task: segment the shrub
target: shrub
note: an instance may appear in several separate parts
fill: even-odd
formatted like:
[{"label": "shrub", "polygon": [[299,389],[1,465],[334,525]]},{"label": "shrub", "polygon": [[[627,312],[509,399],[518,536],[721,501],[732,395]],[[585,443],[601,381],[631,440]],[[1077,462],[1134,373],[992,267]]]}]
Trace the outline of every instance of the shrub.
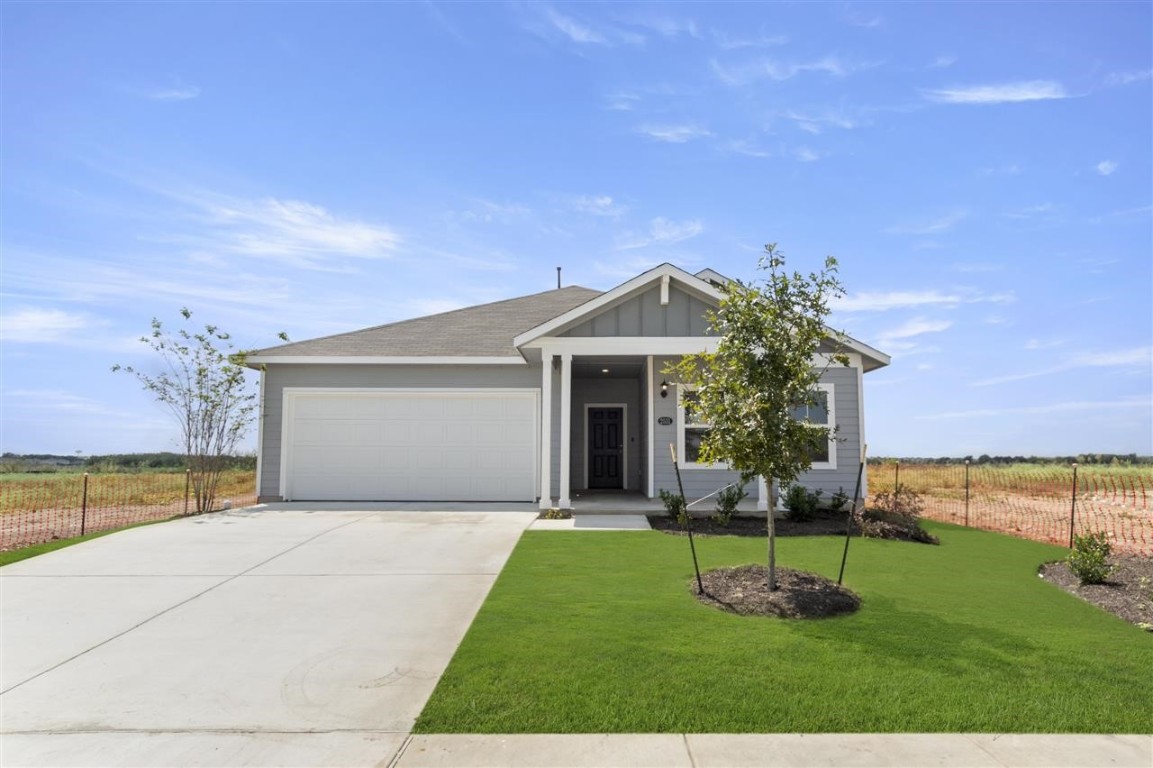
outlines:
[{"label": "shrub", "polygon": [[556,508],[550,508],[540,512],[539,519],[548,520],[562,520],[571,519],[572,515],[570,511]]},{"label": "shrub", "polygon": [[854,523],[865,537],[908,540],[926,543],[938,544],[939,540],[922,528],[920,524],[923,502],[917,493],[903,486],[898,486],[894,491],[877,494],[874,498],[873,505],[854,513]]},{"label": "shrub", "polygon": [[829,504],[829,509],[834,512],[842,511],[850,501],[850,499],[845,491],[843,487],[840,487],[836,493],[831,496]]},{"label": "shrub", "polygon": [[712,518],[716,523],[722,526],[727,526],[736,512],[739,504],[747,495],[743,485],[734,484],[728,486],[718,493],[716,500],[716,513]]},{"label": "shrub", "polygon": [[1114,568],[1107,562],[1111,552],[1111,546],[1104,531],[1087,534],[1074,536],[1074,546],[1067,561],[1070,568],[1083,585],[1104,583]]},{"label": "shrub", "polygon": [[804,522],[812,520],[819,506],[819,500],[822,493],[820,490],[812,491],[800,485],[792,485],[787,490],[784,496],[784,502],[786,509],[786,519],[796,522]]},{"label": "shrub", "polygon": [[686,527],[688,522],[688,513],[685,498],[678,493],[672,493],[666,490],[662,489],[659,494],[669,516],[674,518],[682,527]]}]

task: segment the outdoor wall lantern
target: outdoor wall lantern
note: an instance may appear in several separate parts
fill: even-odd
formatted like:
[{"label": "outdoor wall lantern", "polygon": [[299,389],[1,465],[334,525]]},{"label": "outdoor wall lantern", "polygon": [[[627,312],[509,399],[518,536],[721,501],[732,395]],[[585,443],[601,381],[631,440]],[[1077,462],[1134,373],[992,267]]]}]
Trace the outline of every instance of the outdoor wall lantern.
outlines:
[{"label": "outdoor wall lantern", "polygon": [[667,398],[668,394],[668,385],[667,381],[662,381],[660,387],[661,391],[660,394],[662,398]]}]

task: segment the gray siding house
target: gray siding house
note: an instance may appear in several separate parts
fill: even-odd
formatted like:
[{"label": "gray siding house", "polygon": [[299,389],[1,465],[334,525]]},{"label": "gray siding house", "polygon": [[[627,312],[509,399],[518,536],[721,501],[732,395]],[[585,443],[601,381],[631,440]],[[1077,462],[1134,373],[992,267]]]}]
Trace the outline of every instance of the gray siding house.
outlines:
[{"label": "gray siding house", "polygon": [[[708,425],[695,422],[692,396],[662,372],[668,362],[684,354],[715,349],[704,313],[720,302],[722,277],[709,269],[695,275],[665,263],[604,293],[575,286],[358,331],[259,350],[248,357],[248,365],[262,371],[257,490],[260,500],[534,501],[542,507],[578,508],[585,495],[605,491],[653,498],[677,487],[669,447],[675,445],[689,499],[708,494],[738,478],[729,468],[697,463],[697,446]],[[838,338],[839,348],[848,353],[850,365],[829,367],[821,380],[822,403],[805,414],[812,421],[837,425],[839,434],[800,482],[830,492],[853,489],[864,435],[863,374],[889,364],[889,356],[850,338]],[[768,507],[764,481],[747,489],[763,511]]]}]

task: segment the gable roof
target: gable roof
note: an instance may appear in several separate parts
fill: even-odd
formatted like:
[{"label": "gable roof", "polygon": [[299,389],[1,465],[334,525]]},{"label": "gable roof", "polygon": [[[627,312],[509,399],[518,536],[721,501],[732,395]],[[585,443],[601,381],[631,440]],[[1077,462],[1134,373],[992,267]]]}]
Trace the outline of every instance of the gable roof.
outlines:
[{"label": "gable roof", "polygon": [[590,300],[521,333],[513,341],[514,346],[519,348],[543,336],[561,333],[565,330],[649,288],[654,284],[676,279],[687,292],[694,294],[715,305],[721,301],[722,293],[709,283],[669,263],[663,263]]},{"label": "gable roof", "polygon": [[296,358],[509,358],[508,362],[524,362],[512,341],[515,336],[552,318],[599,296],[602,292],[578,286],[569,286],[531,295],[373,327],[366,329],[262,349],[250,354],[246,360],[253,365],[278,362],[294,362]]}]

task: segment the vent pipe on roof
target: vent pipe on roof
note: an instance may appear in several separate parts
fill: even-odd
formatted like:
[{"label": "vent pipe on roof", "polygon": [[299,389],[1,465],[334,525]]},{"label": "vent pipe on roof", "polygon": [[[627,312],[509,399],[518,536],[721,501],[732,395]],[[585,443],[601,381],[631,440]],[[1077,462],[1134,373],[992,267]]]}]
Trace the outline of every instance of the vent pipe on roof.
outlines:
[{"label": "vent pipe on roof", "polygon": [[561,275],[562,267],[556,267],[557,273],[557,290],[561,289]]}]

